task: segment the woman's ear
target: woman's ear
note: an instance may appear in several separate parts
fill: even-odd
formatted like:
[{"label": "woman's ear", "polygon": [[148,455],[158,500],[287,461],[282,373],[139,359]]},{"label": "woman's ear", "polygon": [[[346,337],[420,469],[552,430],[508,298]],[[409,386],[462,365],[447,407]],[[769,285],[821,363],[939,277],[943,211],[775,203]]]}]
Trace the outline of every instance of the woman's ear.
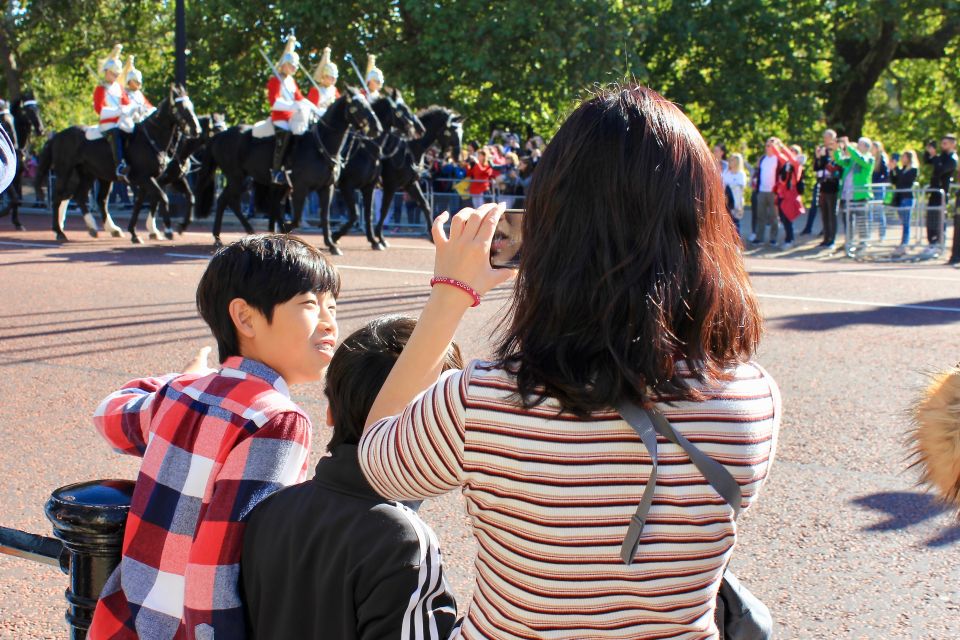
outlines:
[{"label": "woman's ear", "polygon": [[256,333],[254,325],[254,317],[255,311],[246,301],[241,298],[235,298],[228,304],[228,309],[231,319],[239,337],[240,336],[250,339],[254,338]]}]

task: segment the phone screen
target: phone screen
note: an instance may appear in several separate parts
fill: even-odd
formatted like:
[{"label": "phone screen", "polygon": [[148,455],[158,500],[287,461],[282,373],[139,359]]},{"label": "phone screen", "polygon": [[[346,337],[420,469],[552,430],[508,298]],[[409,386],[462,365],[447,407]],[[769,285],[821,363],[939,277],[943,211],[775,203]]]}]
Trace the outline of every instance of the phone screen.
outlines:
[{"label": "phone screen", "polygon": [[507,268],[514,269],[519,267],[520,253],[522,245],[522,229],[524,209],[506,209],[500,219],[491,244],[490,257],[490,265],[494,268]]}]

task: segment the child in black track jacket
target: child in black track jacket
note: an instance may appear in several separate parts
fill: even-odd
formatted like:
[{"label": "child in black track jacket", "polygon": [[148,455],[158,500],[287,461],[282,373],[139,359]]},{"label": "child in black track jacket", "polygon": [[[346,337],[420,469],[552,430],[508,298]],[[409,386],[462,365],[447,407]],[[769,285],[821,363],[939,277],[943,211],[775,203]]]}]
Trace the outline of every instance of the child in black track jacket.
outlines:
[{"label": "child in black track jacket", "polygon": [[[240,571],[251,639],[306,639],[367,640],[393,638],[446,639],[458,628],[455,599],[444,577],[439,546],[434,532],[408,506],[381,498],[366,481],[357,462],[357,447],[370,406],[416,325],[412,318],[389,316],[373,321],[347,338],[335,353],[327,373],[328,422],[335,430],[327,448],[333,455],[319,460],[313,480],[281,490],[256,506],[248,520]],[[454,343],[447,354],[443,369],[463,368],[459,349]]]}]

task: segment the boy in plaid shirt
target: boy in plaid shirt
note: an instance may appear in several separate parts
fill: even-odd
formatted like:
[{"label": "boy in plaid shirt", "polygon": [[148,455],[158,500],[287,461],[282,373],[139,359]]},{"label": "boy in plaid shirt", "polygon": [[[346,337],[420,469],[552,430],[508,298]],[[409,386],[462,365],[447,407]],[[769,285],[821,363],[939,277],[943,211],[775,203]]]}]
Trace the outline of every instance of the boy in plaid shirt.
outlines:
[{"label": "boy in plaid shirt", "polygon": [[278,235],[250,236],[220,250],[211,260],[197,289],[197,307],[216,337],[222,369],[208,370],[204,351],[182,374],[133,380],[101,402],[93,418],[98,431],[119,452],[143,457],[125,530],[121,563],[104,586],[89,633],[90,640],[139,638],[160,639],[244,638],[244,614],[239,594],[239,565],[246,517],[257,503],[279,489],[305,479],[311,435],[310,420],[289,397],[288,385],[320,380],[332,357],[337,339],[336,302],[340,283],[337,271],[318,250],[296,238]]}]

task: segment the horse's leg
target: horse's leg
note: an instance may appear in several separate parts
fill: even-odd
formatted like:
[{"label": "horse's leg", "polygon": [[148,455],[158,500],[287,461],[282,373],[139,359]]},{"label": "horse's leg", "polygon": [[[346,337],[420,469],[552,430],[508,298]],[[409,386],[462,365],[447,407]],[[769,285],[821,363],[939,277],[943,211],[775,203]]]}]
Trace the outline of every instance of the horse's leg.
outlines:
[{"label": "horse's leg", "polygon": [[223,215],[231,192],[234,188],[234,181],[230,180],[217,198],[216,207],[212,232],[215,247],[223,246],[220,237],[220,233],[223,219]]},{"label": "horse's leg", "polygon": [[390,247],[384,238],[383,233],[384,224],[390,210],[395,192],[395,188],[383,185],[381,204],[379,216],[376,226],[375,233],[375,240],[381,250]]},{"label": "horse's leg", "polygon": [[373,221],[373,195],[376,184],[372,183],[365,186],[362,191],[363,201],[363,213],[367,239],[373,250],[383,250],[376,238],[375,231],[375,225]]},{"label": "horse's leg", "polygon": [[[281,191],[284,195],[274,198],[270,197],[269,207],[270,227],[271,233],[275,229],[281,234],[289,233],[291,229],[284,221],[284,209],[289,198],[289,189],[286,187],[280,187]],[[271,194],[273,189],[271,186]]]},{"label": "horse's leg", "polygon": [[414,181],[405,189],[406,193],[411,197],[418,206],[423,214],[425,222],[425,229],[428,237],[432,242],[432,218],[430,213],[431,209],[424,194],[420,185],[419,181]]},{"label": "horse's leg", "polygon": [[113,221],[108,208],[108,199],[110,191],[114,183],[104,180],[98,180],[98,198],[97,200],[100,211],[104,229],[110,232],[111,236],[117,238],[122,237],[122,229]]},{"label": "horse's leg", "polygon": [[319,202],[321,225],[323,231],[325,243],[332,255],[342,255],[342,251],[331,235],[329,219],[330,207],[333,197],[334,187],[332,184],[317,191]]},{"label": "horse's leg", "polygon": [[247,234],[253,234],[255,231],[248,219],[248,218],[243,214],[241,192],[239,188],[233,195],[231,201],[231,207],[234,211],[235,215],[242,225]]},{"label": "horse's leg", "polygon": [[[127,229],[131,236],[131,242],[134,244],[143,244],[142,240],[138,235],[136,229],[138,222],[140,212],[147,195],[144,187],[137,189],[133,204],[131,215]],[[149,232],[151,220],[148,213],[148,218],[146,226]],[[154,239],[151,234],[150,238]]]},{"label": "horse's leg", "polygon": [[[158,183],[155,178],[150,178],[143,186],[137,196],[141,203],[145,199],[151,195],[151,206],[148,216],[148,223],[147,228],[150,240],[156,240],[160,238],[160,233],[156,226],[156,217],[167,217],[168,199],[164,190]],[[154,207],[159,209],[158,215],[154,214]]]},{"label": "horse's leg", "polygon": [[99,230],[96,220],[89,210],[89,202],[90,192],[93,183],[92,179],[81,176],[76,189],[73,194],[73,199],[80,210],[89,235],[94,238],[98,237]]},{"label": "horse's leg", "polygon": [[[185,175],[181,175],[179,179],[171,184],[171,186],[182,193],[187,198],[187,205],[183,219],[177,226],[177,231],[180,235],[189,227],[193,219],[193,212],[196,201],[194,194]],[[167,239],[173,240],[173,233],[168,223],[166,234]]]},{"label": "horse's leg", "polygon": [[64,193],[65,190],[59,180],[52,190],[51,197],[51,225],[57,241],[64,242],[69,241],[63,230],[63,226],[65,222],[69,201],[68,194]]},{"label": "horse's leg", "polygon": [[340,193],[345,205],[348,216],[348,220],[341,225],[332,235],[332,239],[334,243],[338,242],[341,238],[349,232],[358,219],[357,206],[354,189],[341,187]]}]

